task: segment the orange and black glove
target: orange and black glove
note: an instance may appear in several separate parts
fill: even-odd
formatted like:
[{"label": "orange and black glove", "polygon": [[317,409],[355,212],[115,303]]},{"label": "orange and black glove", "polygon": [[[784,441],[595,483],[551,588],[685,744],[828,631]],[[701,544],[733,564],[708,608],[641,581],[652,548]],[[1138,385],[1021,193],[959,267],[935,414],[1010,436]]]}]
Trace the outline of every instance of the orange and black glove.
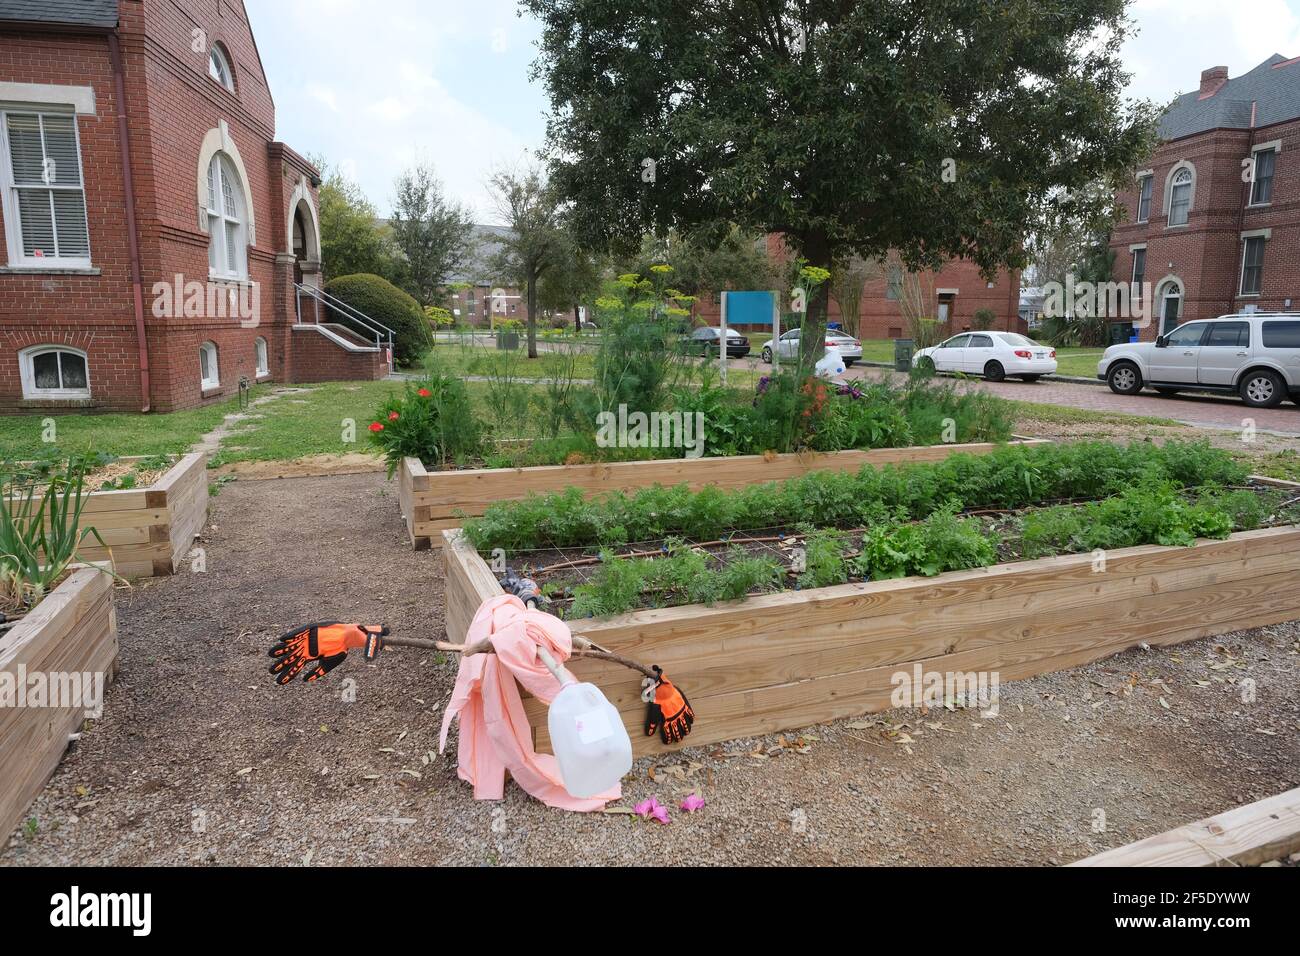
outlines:
[{"label": "orange and black glove", "polygon": [[684,694],[668,680],[658,666],[653,669],[658,676],[652,699],[649,703],[644,735],[650,737],[658,733],[665,744],[677,744],[691,733],[695,714]]},{"label": "orange and black glove", "polygon": [[352,625],[333,622],[325,622],[310,625],[283,635],[269,653],[276,661],[269,670],[280,686],[287,685],[309,665],[315,664],[304,676],[304,682],[317,682],[346,660],[348,651],[364,648],[366,660],[375,660],[384,645],[383,638],[390,633],[388,627]]}]

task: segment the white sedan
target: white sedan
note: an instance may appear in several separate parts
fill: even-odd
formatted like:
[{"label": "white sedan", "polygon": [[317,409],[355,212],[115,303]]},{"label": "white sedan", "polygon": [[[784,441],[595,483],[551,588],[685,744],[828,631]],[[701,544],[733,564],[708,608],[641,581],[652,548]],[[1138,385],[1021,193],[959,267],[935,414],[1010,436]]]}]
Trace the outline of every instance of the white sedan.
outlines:
[{"label": "white sedan", "polygon": [[957,372],[980,375],[990,381],[999,382],[1010,376],[1032,383],[1045,375],[1056,373],[1058,368],[1056,351],[1017,333],[996,331],[962,333],[934,347],[918,351],[913,358],[914,368],[927,368],[940,372]]},{"label": "white sedan", "polygon": [[[776,341],[769,340],[763,345],[762,358],[765,363],[772,364],[774,352],[784,361],[798,359],[800,352],[800,329],[794,329],[782,335],[779,340],[779,350]],[[827,330],[825,338],[825,348],[836,349],[848,368],[862,359],[863,354],[861,341],[834,330]]]}]

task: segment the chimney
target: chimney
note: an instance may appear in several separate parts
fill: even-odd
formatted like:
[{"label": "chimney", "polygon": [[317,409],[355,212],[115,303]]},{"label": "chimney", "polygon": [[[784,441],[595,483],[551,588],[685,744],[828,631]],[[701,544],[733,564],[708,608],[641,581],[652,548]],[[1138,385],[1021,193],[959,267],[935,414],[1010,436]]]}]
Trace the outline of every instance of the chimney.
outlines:
[{"label": "chimney", "polygon": [[1228,68],[1224,66],[1215,66],[1202,72],[1200,86],[1200,99],[1212,97],[1228,80]]}]

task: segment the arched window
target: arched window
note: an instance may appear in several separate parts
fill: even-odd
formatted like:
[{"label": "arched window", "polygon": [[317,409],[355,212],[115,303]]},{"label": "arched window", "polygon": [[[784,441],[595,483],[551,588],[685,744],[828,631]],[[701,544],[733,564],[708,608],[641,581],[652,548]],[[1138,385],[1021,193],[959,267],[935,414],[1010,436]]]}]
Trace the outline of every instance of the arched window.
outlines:
[{"label": "arched window", "polygon": [[207,217],[209,236],[209,260],[211,277],[241,280],[247,278],[247,248],[248,244],[247,207],[242,183],[234,166],[225,154],[219,153],[212,158],[207,171]]},{"label": "arched window", "polygon": [[255,341],[255,361],[256,375],[260,378],[269,375],[269,358],[268,347],[266,339],[262,337],[257,337]]},{"label": "arched window", "polygon": [[20,355],[20,373],[24,399],[90,399],[90,392],[87,355],[83,351],[65,346],[37,346],[23,351]]},{"label": "arched window", "polygon": [[199,351],[201,379],[201,388],[206,391],[220,387],[220,377],[217,345],[211,342],[204,342]]},{"label": "arched window", "polygon": [[209,56],[209,76],[230,92],[234,93],[234,76],[230,60],[223,47],[219,44],[212,44]]},{"label": "arched window", "polygon": [[1168,225],[1175,226],[1187,224],[1192,201],[1193,183],[1193,172],[1187,168],[1182,168],[1175,173],[1171,181],[1169,207]]}]

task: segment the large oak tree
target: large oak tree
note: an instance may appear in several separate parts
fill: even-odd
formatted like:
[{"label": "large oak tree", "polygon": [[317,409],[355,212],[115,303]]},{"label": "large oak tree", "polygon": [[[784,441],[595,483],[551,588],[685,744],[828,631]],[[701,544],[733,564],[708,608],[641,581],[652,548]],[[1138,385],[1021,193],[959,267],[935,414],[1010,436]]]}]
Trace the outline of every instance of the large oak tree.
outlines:
[{"label": "large oak tree", "polygon": [[[551,95],[552,181],[575,205],[589,242],[631,251],[646,230],[721,234],[732,227],[779,232],[808,264],[827,269],[846,255],[882,260],[893,249],[911,269],[933,268],[958,255],[975,261],[989,276],[999,268],[1025,266],[1024,237],[1066,217],[1086,214],[1084,186],[1132,170],[1151,142],[1152,108],[1126,100],[1119,50],[1131,28],[1120,0],[521,0],[544,25],[536,69]],[[809,305],[807,341],[820,342],[828,291],[824,284]]]}]

